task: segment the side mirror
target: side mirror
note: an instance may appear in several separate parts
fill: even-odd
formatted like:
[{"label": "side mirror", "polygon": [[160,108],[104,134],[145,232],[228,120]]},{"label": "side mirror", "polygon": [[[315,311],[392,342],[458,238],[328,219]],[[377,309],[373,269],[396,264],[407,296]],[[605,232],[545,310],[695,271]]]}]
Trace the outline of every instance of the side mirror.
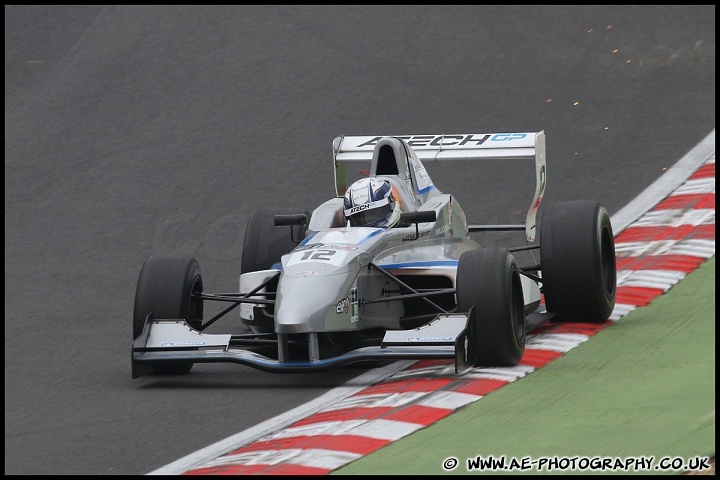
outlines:
[{"label": "side mirror", "polygon": [[427,211],[419,211],[403,213],[401,217],[400,224],[401,227],[405,227],[409,226],[413,224],[423,223],[432,222],[436,221],[437,217],[436,211],[432,210]]},{"label": "side mirror", "polygon": [[274,226],[291,226],[290,231],[291,241],[297,244],[301,242],[306,233],[306,228],[304,228],[308,221],[307,214],[280,214],[278,215],[274,215]]},{"label": "side mirror", "polygon": [[274,215],[274,226],[288,226],[305,225],[307,222],[307,218],[305,214],[289,214],[285,215]]},{"label": "side mirror", "polygon": [[419,228],[418,224],[421,223],[433,222],[437,220],[437,216],[436,211],[433,210],[429,211],[420,211],[403,213],[400,220],[399,225],[401,227],[407,227],[414,223],[416,228],[415,237],[408,240],[417,240],[419,237]]}]

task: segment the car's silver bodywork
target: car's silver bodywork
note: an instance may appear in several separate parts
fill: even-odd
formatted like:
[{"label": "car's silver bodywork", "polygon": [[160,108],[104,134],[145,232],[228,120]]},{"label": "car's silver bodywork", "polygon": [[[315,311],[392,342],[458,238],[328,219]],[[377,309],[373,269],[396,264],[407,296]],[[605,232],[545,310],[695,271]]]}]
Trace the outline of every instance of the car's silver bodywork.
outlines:
[{"label": "car's silver bodywork", "polygon": [[[462,253],[481,246],[469,237],[470,230],[463,209],[453,195],[441,192],[434,184],[419,156],[432,161],[483,160],[491,158],[523,158],[536,160],[537,186],[525,227],[528,241],[535,237],[535,216],[544,188],[545,170],[544,133],[385,137],[340,137],[334,143],[337,197],[329,200],[314,210],[308,226],[308,233],[296,249],[282,257],[274,318],[275,331],[279,333],[302,333],[369,329],[374,328],[401,329],[400,318],[405,315],[402,302],[364,304],[358,309],[358,302],[399,292],[400,286],[368,266],[371,261],[400,279],[421,276],[446,278],[449,286],[454,289],[458,261]],[[399,228],[363,228],[346,225],[342,212],[342,196],[346,187],[345,164],[366,162],[370,162],[369,176],[390,180],[398,196],[403,212],[434,211],[437,220]],[[524,295],[527,313],[534,311],[540,302],[540,291],[536,282],[523,276]],[[253,273],[241,275],[240,293],[248,293],[273,272]],[[240,311],[245,324],[253,325],[251,307],[247,304]]]},{"label": "car's silver bodywork", "polygon": [[[304,237],[270,268],[242,273],[239,280],[239,293],[232,297],[203,294],[201,298],[238,302],[241,320],[255,335],[271,337],[277,341],[277,354],[271,358],[233,345],[233,335],[209,335],[191,327],[182,319],[146,319],[143,332],[133,343],[134,376],[141,375],[140,366],[160,362],[236,362],[271,371],[301,371],[328,368],[360,360],[404,358],[455,358],[458,366],[465,363],[471,347],[468,311],[457,311],[456,284],[458,264],[463,253],[482,248],[469,234],[475,230],[524,230],[528,244],[536,240],[536,215],[544,193],[546,176],[544,132],[518,133],[443,135],[416,135],[393,137],[337,137],[333,143],[336,195],[313,210],[306,224]],[[435,186],[422,162],[480,161],[494,158],[533,159],[537,186],[523,225],[469,225],[458,199]],[[349,167],[370,164],[365,175],[387,179],[394,188],[405,218],[411,221],[394,228],[349,227],[343,215],[342,196],[352,180]],[[380,331],[379,343],[328,356],[322,352],[322,339],[329,335],[342,342],[343,334]],[[539,308],[541,304],[541,278],[529,272],[521,276],[524,315],[538,324],[546,320]],[[306,358],[294,358],[290,350],[291,341],[301,337],[307,346]],[[289,222],[275,217],[279,229],[299,223],[297,215]]]}]

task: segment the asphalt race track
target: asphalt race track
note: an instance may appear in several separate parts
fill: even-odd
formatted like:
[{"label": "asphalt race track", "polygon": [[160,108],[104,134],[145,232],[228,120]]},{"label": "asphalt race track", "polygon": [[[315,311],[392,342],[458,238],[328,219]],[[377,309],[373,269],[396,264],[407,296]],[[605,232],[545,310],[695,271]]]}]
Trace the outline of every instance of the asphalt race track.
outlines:
[{"label": "asphalt race track", "polygon": [[[202,365],[180,378],[130,377],[131,320],[136,283],[144,258],[156,252],[196,256],[208,291],[231,291],[236,288],[246,220],[257,206],[289,206],[310,210],[334,195],[331,144],[335,136],[546,131],[549,182],[544,200],[596,199],[617,213],[715,128],[715,6],[227,6],[5,6],[5,474],[141,475],[306,403],[368,370],[353,367],[316,375],[270,374],[235,365]],[[428,169],[439,189],[455,195],[472,222],[517,223],[532,200],[533,174],[513,162],[461,169]]]}]

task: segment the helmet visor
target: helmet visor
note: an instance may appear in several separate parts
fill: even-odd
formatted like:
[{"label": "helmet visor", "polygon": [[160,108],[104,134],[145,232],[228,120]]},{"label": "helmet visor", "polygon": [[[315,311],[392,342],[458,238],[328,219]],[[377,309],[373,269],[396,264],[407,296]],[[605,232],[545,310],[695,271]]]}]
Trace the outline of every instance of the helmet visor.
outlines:
[{"label": "helmet visor", "polygon": [[[386,226],[388,218],[391,216],[394,208],[394,202],[390,202],[386,200],[357,207],[346,211],[352,227],[382,227]],[[364,209],[360,208],[367,207]]]}]

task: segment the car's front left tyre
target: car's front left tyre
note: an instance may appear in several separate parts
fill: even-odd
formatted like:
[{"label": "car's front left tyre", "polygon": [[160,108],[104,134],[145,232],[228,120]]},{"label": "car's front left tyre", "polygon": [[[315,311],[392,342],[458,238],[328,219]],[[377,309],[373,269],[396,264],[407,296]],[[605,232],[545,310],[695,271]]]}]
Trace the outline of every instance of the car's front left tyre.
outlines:
[{"label": "car's front left tyre", "polygon": [[518,364],[525,350],[526,332],[524,309],[524,300],[519,268],[514,257],[508,249],[492,247],[467,251],[460,256],[456,280],[457,308],[458,312],[468,312],[471,333],[467,338],[472,343],[468,348],[472,358],[467,359],[475,366],[513,366]]}]

